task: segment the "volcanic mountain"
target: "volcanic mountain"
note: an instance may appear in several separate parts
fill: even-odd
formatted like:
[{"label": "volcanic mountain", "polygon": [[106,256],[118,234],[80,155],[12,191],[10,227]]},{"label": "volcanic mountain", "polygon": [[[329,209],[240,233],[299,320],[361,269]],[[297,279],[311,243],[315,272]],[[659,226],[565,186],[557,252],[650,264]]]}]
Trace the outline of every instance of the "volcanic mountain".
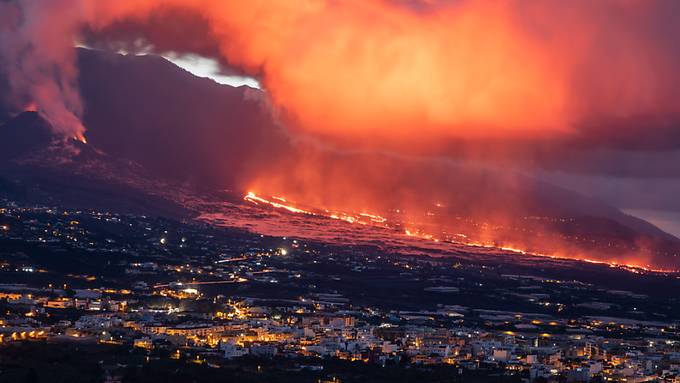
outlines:
[{"label": "volcanic mountain", "polygon": [[643,220],[625,214],[604,202],[512,172],[438,158],[415,158],[382,151],[352,151],[324,146],[312,139],[299,138],[280,123],[261,90],[244,87],[235,88],[195,76],[158,56],[122,55],[79,48],[80,87],[84,102],[87,145],[53,136],[49,124],[38,113],[24,112],[0,124],[0,191],[13,198],[22,197],[25,201],[61,203],[84,208],[102,208],[160,215],[200,215],[200,208],[185,205],[187,190],[217,198],[228,188],[238,201],[252,187],[261,187],[264,193],[279,194],[310,208],[389,215],[394,230],[406,229],[444,239],[456,234],[472,242],[519,248],[536,253],[677,268],[680,241]]},{"label": "volcanic mountain", "polygon": [[20,203],[104,210],[125,213],[160,215],[178,218],[187,216],[188,212],[182,207],[169,200],[155,196],[144,191],[135,181],[146,177],[146,172],[128,161],[116,159],[103,153],[92,146],[73,139],[66,139],[59,135],[55,135],[50,123],[37,112],[23,112],[0,125],[0,196]]}]

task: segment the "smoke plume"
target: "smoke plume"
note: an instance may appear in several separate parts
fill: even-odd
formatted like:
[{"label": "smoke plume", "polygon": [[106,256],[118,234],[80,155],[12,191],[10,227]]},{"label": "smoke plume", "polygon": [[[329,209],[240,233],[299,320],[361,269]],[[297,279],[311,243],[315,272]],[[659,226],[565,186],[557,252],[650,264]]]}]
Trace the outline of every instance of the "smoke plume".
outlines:
[{"label": "smoke plume", "polygon": [[585,134],[608,121],[617,121],[618,129],[627,129],[626,120],[637,126],[640,118],[647,117],[664,127],[675,124],[680,113],[680,49],[674,38],[680,31],[675,19],[680,7],[674,0],[616,0],[563,2],[483,1],[406,1],[254,0],[249,2],[213,0],[13,0],[1,3],[3,16],[2,63],[11,80],[14,99],[30,99],[65,132],[80,132],[77,120],[81,108],[75,85],[73,43],[87,37],[89,43],[115,43],[162,52],[190,52],[213,56],[245,73],[259,78],[277,108],[286,116],[290,125],[321,136],[384,137],[547,137]]},{"label": "smoke plume", "polygon": [[69,0],[39,1],[0,1],[0,71],[8,81],[9,89],[3,101],[16,111],[26,110],[39,111],[53,126],[60,133],[69,137],[82,138],[84,128],[80,121],[82,113],[82,105],[77,86],[78,73],[75,64],[75,52],[73,48],[79,25],[82,19],[79,9]]}]

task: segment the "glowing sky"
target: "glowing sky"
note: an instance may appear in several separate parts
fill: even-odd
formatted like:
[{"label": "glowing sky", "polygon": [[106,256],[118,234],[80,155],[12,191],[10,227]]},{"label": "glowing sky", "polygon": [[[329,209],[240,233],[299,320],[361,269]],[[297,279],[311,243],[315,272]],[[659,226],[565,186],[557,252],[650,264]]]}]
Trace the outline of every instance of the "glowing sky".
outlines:
[{"label": "glowing sky", "polygon": [[[670,0],[627,1],[617,0],[567,2],[559,1],[409,1],[253,0],[249,2],[220,0],[129,0],[112,2],[87,0],[18,0],[0,3],[2,30],[2,56],[17,107],[33,101],[58,129],[73,135],[84,133],[79,121],[83,108],[79,100],[73,41],[84,40],[98,47],[115,47],[164,55],[181,54],[172,60],[193,72],[228,84],[253,84],[220,72],[216,63],[199,57],[210,57],[239,73],[257,78],[275,107],[285,116],[290,126],[322,137],[397,139],[409,143],[414,139],[558,137],[601,134],[600,126],[610,127],[604,134],[645,136],[648,131],[662,131],[678,120],[680,93],[680,50],[675,37],[680,32],[676,18],[680,3]],[[645,132],[637,132],[641,119],[646,123]]]}]

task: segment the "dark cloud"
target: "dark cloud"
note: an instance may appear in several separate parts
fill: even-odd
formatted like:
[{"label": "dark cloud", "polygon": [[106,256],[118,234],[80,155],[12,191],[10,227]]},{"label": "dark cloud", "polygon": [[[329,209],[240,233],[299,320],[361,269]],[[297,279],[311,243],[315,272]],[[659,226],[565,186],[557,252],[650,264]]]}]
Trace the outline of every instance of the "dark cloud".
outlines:
[{"label": "dark cloud", "polygon": [[146,19],[141,20],[133,16],[118,20],[102,28],[95,30],[86,26],[83,31],[82,36],[83,41],[87,46],[102,50],[122,51],[136,53],[174,54],[179,55],[185,54],[196,55],[215,59],[220,63],[221,74],[228,75],[245,75],[242,71],[230,64],[226,58],[220,53],[219,38],[215,36],[205,15],[183,7],[161,7]]}]

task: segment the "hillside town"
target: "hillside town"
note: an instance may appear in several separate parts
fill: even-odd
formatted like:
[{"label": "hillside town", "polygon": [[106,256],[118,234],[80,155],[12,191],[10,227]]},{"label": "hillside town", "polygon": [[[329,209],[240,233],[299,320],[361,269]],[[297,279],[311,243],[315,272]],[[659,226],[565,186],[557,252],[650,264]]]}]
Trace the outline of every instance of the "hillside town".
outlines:
[{"label": "hillside town", "polygon": [[[239,359],[282,360],[327,379],[342,381],[342,375],[326,376],[325,367],[332,360],[398,369],[448,366],[451,380],[472,374],[508,377],[527,382],[644,382],[649,381],[680,382],[680,324],[674,308],[662,307],[648,295],[632,291],[598,287],[575,279],[559,279],[518,272],[490,271],[487,265],[381,254],[374,249],[330,247],[289,238],[275,238],[243,233],[223,233],[222,237],[204,225],[128,215],[65,210],[43,207],[20,207],[7,202],[0,212],[0,281],[0,351],[24,344],[95,344],[105,348],[125,348],[150,360],[160,358],[217,368]],[[404,289],[417,289],[412,297],[395,289],[384,294],[398,294],[395,301],[373,294],[368,287],[350,288],[360,283],[358,278],[369,284],[396,279]],[[121,367],[108,366],[101,377],[107,383],[121,382]],[[80,261],[65,265],[53,255],[74,254]],[[631,278],[643,278],[634,273],[619,271]],[[484,304],[487,298],[495,302],[492,308]]]}]

